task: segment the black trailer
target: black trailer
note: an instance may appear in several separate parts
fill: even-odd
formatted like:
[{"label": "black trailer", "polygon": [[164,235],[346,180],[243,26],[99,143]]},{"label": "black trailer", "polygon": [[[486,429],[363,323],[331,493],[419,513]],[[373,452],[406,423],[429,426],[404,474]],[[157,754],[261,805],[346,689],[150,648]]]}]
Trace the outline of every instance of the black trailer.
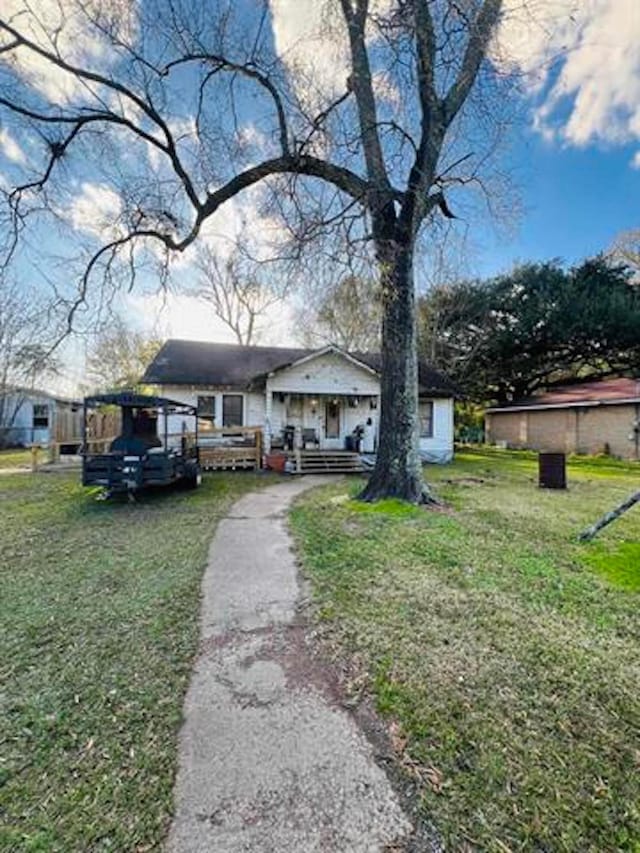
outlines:
[{"label": "black trailer", "polygon": [[[84,486],[103,486],[108,494],[125,493],[131,496],[137,491],[149,487],[179,484],[187,488],[195,488],[201,483],[201,472],[198,455],[198,424],[196,407],[154,395],[146,395],[128,392],[89,396],[84,400],[82,481]],[[92,453],[87,428],[87,417],[90,411],[103,406],[115,406],[121,408],[121,432],[111,443],[108,452]],[[182,416],[182,429],[178,446],[170,446],[168,428],[169,415]],[[189,419],[193,419],[193,430],[189,433],[186,428]]]}]

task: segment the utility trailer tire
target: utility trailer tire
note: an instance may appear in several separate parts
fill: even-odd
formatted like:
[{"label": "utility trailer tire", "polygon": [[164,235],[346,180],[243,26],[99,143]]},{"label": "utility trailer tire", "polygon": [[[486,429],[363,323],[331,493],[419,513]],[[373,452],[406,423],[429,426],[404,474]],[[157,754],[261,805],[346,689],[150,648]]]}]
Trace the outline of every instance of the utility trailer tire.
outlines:
[{"label": "utility trailer tire", "polygon": [[185,465],[184,474],[180,484],[184,487],[183,488],[191,490],[196,488],[201,485],[202,477],[200,467],[198,464],[193,463]]}]

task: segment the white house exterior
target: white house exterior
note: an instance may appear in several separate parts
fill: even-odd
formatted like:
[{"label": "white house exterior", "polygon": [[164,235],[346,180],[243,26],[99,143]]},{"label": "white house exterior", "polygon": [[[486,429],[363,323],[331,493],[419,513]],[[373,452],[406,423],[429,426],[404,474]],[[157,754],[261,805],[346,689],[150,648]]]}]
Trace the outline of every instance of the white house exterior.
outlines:
[{"label": "white house exterior", "polygon": [[56,438],[56,430],[64,425],[67,432],[72,433],[66,426],[71,425],[76,428],[74,435],[81,436],[82,404],[78,401],[61,398],[40,390],[16,388],[3,396],[0,402],[0,438],[3,444],[16,446],[47,445]]},{"label": "white house exterior", "polygon": [[[331,451],[347,449],[350,437],[359,426],[361,438],[360,450],[375,454],[380,414],[380,357],[376,354],[350,354],[332,346],[314,350],[267,347],[243,347],[235,345],[168,340],[145,373],[142,381],[158,386],[163,397],[198,406],[202,424],[218,428],[259,427],[263,428],[265,452],[282,445],[285,435],[294,435],[299,446]],[[426,461],[447,462],[453,456],[453,408],[454,390],[446,377],[422,365],[420,372],[421,453]],[[181,423],[170,423],[170,431],[179,435]]]}]

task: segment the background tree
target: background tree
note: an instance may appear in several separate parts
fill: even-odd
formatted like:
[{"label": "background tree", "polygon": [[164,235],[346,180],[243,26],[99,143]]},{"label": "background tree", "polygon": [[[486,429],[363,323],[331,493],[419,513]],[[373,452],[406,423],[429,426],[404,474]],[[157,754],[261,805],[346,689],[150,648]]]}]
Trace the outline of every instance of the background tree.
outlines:
[{"label": "background tree", "polygon": [[141,388],[141,378],[162,345],[162,341],[157,338],[132,329],[122,317],[116,315],[112,321],[95,339],[86,360],[86,376],[93,385],[95,391],[106,392],[128,389],[135,390]]},{"label": "background tree", "polygon": [[11,429],[28,394],[39,382],[46,383],[57,371],[57,362],[50,353],[50,342],[47,335],[48,324],[45,310],[31,292],[26,292],[5,275],[0,275],[0,447],[5,446],[11,433]]},{"label": "background tree", "polygon": [[19,139],[40,138],[29,164],[30,175],[6,192],[11,224],[10,253],[24,231],[76,204],[79,184],[71,164],[103,189],[97,222],[75,217],[94,241],[85,254],[75,293],[67,298],[70,323],[96,288],[110,287],[120,272],[132,276],[145,262],[161,264],[170,254],[188,251],[209,219],[235,197],[264,185],[275,214],[289,222],[296,237],[310,242],[340,222],[353,243],[369,243],[375,257],[382,297],[382,364],[380,436],[376,466],[361,497],[398,496],[414,502],[427,498],[418,449],[414,258],[417,242],[437,215],[452,217],[445,193],[476,182],[505,126],[490,115],[509,101],[499,90],[509,81],[486,59],[501,12],[501,0],[370,2],[366,0],[339,0],[309,5],[337,59],[318,72],[304,63],[314,59],[313,49],[279,50],[283,29],[272,26],[277,4],[247,7],[244,3],[197,4],[186,0],[167,0],[134,6],[110,0],[95,4],[71,1],[48,5],[38,19],[28,4],[0,19],[1,77],[0,118]]},{"label": "background tree", "polygon": [[270,271],[264,263],[255,260],[238,248],[225,258],[208,246],[199,252],[198,263],[200,278],[196,293],[203,302],[233,333],[238,344],[247,346],[257,343],[263,335],[270,310],[283,303],[291,289],[291,283],[288,275],[281,267]]},{"label": "background tree", "polygon": [[640,370],[640,289],[633,284],[631,271],[624,267],[615,266],[602,257],[596,257],[568,270],[556,262],[521,265],[509,273],[484,282],[464,282],[437,289],[422,299],[419,306],[421,350],[437,366],[443,367],[471,400],[505,402],[529,396],[536,391],[579,378],[594,379],[614,374]]},{"label": "background tree", "polygon": [[335,345],[346,351],[379,351],[382,314],[381,307],[381,296],[378,283],[373,279],[348,274],[334,285],[323,289],[312,288],[309,296],[298,309],[296,328],[307,346],[317,346],[323,343]]},{"label": "background tree", "polygon": [[640,228],[630,229],[618,235],[611,250],[610,254],[614,262],[628,266],[633,272],[636,283],[640,282]]}]

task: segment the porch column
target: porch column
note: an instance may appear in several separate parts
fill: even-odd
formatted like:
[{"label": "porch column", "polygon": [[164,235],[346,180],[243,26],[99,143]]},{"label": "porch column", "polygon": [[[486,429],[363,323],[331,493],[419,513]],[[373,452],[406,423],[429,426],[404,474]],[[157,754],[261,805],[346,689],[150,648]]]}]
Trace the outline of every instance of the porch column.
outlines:
[{"label": "porch column", "polygon": [[271,440],[272,432],[271,425],[272,413],[273,393],[270,387],[268,379],[267,380],[265,390],[265,410],[264,433],[264,450],[265,454],[271,453]]}]

